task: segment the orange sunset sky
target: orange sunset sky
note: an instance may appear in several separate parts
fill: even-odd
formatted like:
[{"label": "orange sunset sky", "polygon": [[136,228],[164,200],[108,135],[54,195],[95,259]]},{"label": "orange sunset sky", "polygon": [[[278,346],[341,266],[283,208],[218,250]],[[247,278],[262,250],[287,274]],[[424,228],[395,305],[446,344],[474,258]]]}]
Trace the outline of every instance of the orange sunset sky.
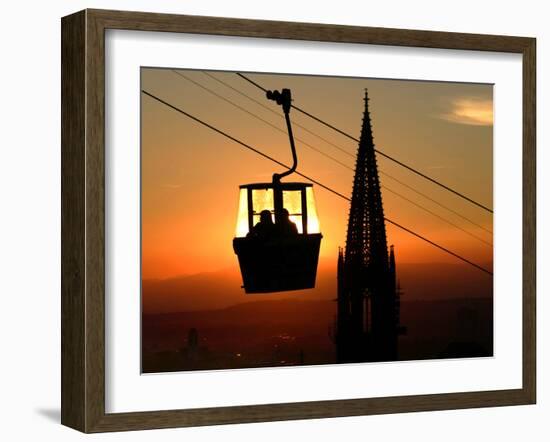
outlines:
[{"label": "orange sunset sky", "polygon": [[[271,181],[272,174],[282,168],[142,94],[142,278],[161,279],[239,267],[232,246],[237,217],[239,184]],[[290,88],[296,104],[355,137],[359,137],[364,106],[364,89],[368,88],[371,117],[376,148],[410,165],[492,209],[493,199],[492,151],[493,145],[493,102],[491,85],[261,74],[249,73],[249,77],[269,89]],[[285,163],[292,162],[282,110],[262,92],[233,73],[142,68],[142,88]],[[492,270],[492,215],[407,171],[379,155],[378,160],[385,216]],[[295,111],[291,112],[299,162],[298,170],[346,195],[351,194],[356,143]],[[315,185],[315,195],[322,234],[321,261],[336,262],[338,246],[344,246],[349,203]],[[455,263],[456,259],[387,223],[388,244],[395,244],[397,263]],[[399,180],[479,224],[484,230],[413,192],[395,180]],[[473,237],[407,201],[404,196],[479,238]],[[221,83],[226,83],[276,111],[277,116]],[[197,83],[232,101],[253,114],[246,113],[200,87]],[[338,160],[339,164],[306,146],[304,141]],[[284,130],[280,132],[252,116],[256,115]],[[301,125],[330,142],[322,141],[296,125]],[[286,180],[305,181],[296,175]]]}]

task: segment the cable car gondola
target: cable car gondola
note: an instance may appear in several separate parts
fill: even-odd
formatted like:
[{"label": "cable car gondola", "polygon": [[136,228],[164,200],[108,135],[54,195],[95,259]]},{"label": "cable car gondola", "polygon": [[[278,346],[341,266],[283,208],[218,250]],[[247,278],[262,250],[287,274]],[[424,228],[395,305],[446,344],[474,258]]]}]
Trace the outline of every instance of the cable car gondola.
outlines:
[{"label": "cable car gondola", "polygon": [[293,167],[282,173],[274,173],[271,183],[261,183],[245,184],[240,186],[239,208],[236,236],[233,240],[233,248],[238,257],[245,293],[264,293],[314,288],[315,284],[321,237],[313,193],[313,187],[311,183],[289,182],[280,182],[282,178],[295,172],[297,165],[297,158],[289,115],[291,104],[291,93],[288,88],[281,91],[267,91],[267,98],[282,106],[285,116],[293,159]]}]

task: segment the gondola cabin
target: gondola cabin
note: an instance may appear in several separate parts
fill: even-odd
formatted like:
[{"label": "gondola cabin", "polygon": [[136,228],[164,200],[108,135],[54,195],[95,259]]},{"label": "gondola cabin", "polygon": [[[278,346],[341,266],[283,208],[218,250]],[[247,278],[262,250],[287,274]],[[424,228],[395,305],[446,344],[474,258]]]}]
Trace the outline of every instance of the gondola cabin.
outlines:
[{"label": "gondola cabin", "polygon": [[321,238],[320,228],[315,205],[312,185],[308,183],[276,182],[270,183],[260,183],[241,185],[236,235],[233,241],[233,248],[238,257],[243,283],[243,287],[246,293],[266,293],[313,288],[315,284]]}]

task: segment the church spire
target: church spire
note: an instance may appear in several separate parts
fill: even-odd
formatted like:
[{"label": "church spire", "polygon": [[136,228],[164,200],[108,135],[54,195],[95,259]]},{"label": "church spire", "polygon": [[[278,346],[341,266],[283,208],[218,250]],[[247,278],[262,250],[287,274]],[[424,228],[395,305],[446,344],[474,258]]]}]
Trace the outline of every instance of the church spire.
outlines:
[{"label": "church spire", "polygon": [[363,117],[361,133],[357,154],[353,187],[348,225],[345,257],[347,261],[352,262],[356,265],[363,266],[387,267],[387,245],[384,214],[377,165],[373,134],[370,115],[368,91],[365,89],[365,107]]},{"label": "church spire", "polygon": [[357,154],[347,231],[345,254],[339,252],[338,267],[338,325],[337,356],[340,362],[349,362],[393,360],[397,357],[397,338],[396,315],[395,258],[392,246],[388,255],[385,221],[370,112],[368,93],[365,89],[363,120]]}]

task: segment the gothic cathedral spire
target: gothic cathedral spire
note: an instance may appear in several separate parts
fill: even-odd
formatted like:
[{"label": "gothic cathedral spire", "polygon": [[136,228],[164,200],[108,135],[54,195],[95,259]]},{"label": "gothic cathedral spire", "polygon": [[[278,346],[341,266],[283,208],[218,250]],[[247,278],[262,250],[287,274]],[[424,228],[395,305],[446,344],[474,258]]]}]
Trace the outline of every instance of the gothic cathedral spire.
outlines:
[{"label": "gothic cathedral spire", "polygon": [[339,362],[356,362],[370,360],[391,360],[397,357],[397,324],[395,276],[395,261],[392,246],[391,257],[388,253],[384,214],[369,107],[369,96],[365,89],[365,104],[360,139],[358,147],[348,223],[345,254],[339,254],[338,269],[338,306],[336,343]]}]

